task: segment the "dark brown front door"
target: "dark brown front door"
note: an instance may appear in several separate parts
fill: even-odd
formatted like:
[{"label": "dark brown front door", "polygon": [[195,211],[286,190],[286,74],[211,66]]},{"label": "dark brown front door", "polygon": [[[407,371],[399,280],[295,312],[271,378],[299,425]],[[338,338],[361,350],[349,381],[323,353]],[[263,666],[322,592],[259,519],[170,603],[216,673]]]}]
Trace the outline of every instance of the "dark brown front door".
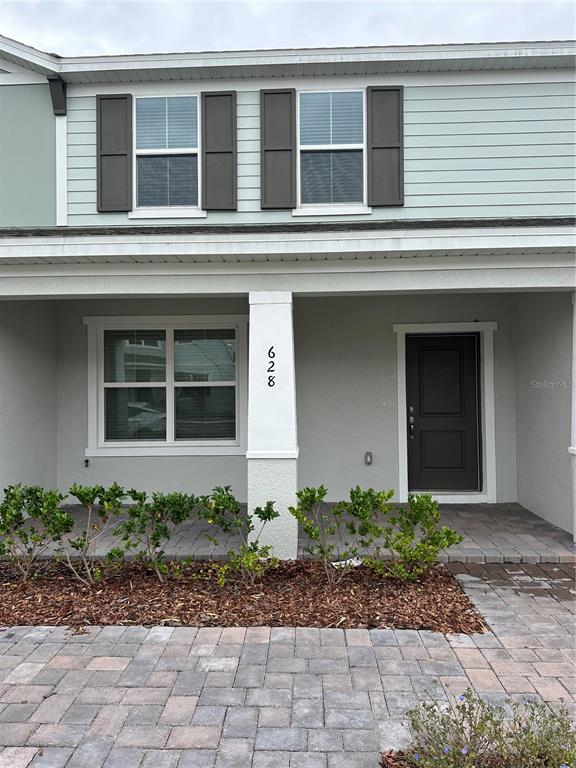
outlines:
[{"label": "dark brown front door", "polygon": [[422,490],[456,492],[481,490],[479,379],[479,333],[439,334],[406,335],[408,482],[410,490]]}]

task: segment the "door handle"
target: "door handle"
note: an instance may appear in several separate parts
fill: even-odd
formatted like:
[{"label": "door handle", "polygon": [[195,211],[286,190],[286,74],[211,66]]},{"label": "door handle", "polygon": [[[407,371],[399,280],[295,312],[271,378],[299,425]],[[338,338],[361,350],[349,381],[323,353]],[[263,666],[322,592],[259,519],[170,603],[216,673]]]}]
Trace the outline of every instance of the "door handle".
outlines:
[{"label": "door handle", "polygon": [[[411,415],[408,420],[409,422],[409,429],[410,439],[413,439],[414,435],[414,424],[415,420],[413,416]],[[413,408],[411,406],[410,411],[413,412]]]}]

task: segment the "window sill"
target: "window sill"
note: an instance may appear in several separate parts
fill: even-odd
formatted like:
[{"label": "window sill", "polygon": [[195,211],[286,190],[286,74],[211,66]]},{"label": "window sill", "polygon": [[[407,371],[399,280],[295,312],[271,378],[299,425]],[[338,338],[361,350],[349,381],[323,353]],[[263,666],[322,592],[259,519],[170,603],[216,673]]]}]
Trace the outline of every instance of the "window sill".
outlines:
[{"label": "window sill", "polygon": [[133,219],[177,218],[206,218],[207,212],[199,208],[179,207],[160,207],[156,208],[137,208],[128,212],[128,218]]},{"label": "window sill", "polygon": [[351,204],[349,205],[331,205],[305,206],[291,210],[293,216],[321,216],[344,215],[364,215],[373,213],[371,207],[358,204]]},{"label": "window sill", "polygon": [[143,446],[103,447],[87,448],[84,453],[86,458],[99,457],[160,457],[189,456],[245,456],[245,449],[238,446],[197,445],[199,446]]}]

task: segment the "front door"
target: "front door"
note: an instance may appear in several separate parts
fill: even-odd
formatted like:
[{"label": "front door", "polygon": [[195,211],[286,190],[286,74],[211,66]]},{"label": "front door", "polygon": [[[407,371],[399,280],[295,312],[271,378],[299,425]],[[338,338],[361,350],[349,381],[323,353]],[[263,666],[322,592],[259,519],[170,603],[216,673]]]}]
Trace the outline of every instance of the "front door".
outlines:
[{"label": "front door", "polygon": [[408,454],[408,486],[410,491],[476,492],[481,490],[481,472],[479,382],[479,333],[456,333],[452,334],[415,334],[406,336],[407,432]]}]

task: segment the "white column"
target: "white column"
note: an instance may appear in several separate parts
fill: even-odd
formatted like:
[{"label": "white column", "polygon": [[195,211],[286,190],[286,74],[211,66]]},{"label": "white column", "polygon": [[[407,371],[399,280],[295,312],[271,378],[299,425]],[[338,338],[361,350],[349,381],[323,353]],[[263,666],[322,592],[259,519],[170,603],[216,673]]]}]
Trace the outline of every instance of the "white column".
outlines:
[{"label": "white column", "polygon": [[572,490],[573,531],[573,538],[576,542],[576,291],[572,296],[573,325],[572,348],[572,379],[571,384],[572,388],[571,413],[571,445],[568,450],[571,456]]},{"label": "white column", "polygon": [[248,512],[272,499],[281,516],[267,525],[260,540],[262,544],[272,545],[276,557],[288,559],[297,557],[298,537],[297,521],[288,513],[288,507],[294,504],[297,487],[297,466],[298,450],[297,441],[292,296],[290,292],[250,292],[248,433],[247,456],[248,478]]}]

